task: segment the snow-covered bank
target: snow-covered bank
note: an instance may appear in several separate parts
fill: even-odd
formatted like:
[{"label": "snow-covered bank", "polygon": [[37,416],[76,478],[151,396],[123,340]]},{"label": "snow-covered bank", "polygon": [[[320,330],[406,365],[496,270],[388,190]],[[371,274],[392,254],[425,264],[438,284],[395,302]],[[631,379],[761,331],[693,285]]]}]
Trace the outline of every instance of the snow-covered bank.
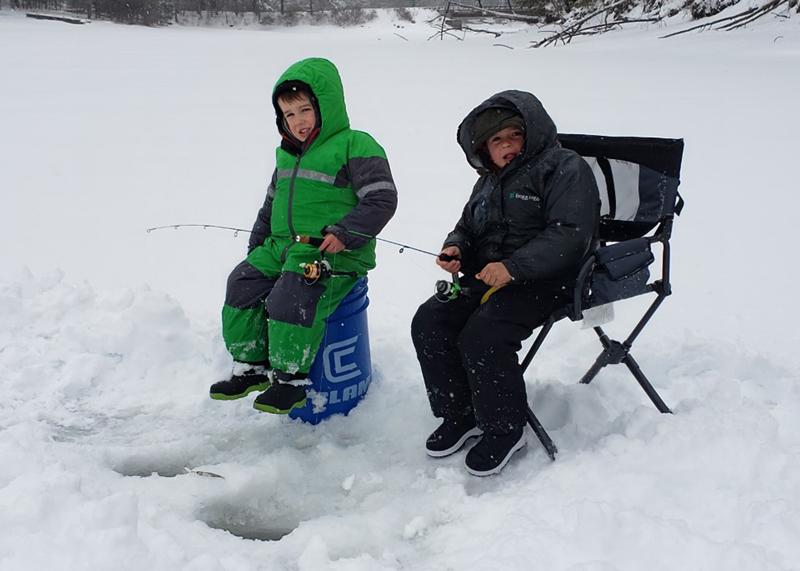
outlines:
[{"label": "snow-covered bank", "polygon": [[[491,36],[431,43],[427,27],[396,28],[381,22],[354,30],[303,27],[259,33],[177,28],[153,30],[94,22],[90,27],[28,21],[0,12],[0,64],[0,243],[0,378],[6,390],[0,411],[0,569],[267,570],[603,570],[680,569],[789,570],[800,560],[800,404],[796,312],[786,298],[797,278],[792,233],[800,201],[794,163],[797,148],[800,39],[796,24],[766,26],[731,34],[695,34],[658,42],[659,30],[638,29],[553,50],[525,50],[534,32],[521,30],[502,39],[515,50],[494,46]],[[531,402],[562,452],[553,464],[535,442],[497,478],[473,479],[462,470],[463,454],[436,462],[424,456],[421,443],[433,427],[408,336],[409,319],[439,276],[428,257],[383,244],[371,283],[370,330],[376,379],[365,400],[348,418],[334,418],[316,427],[257,413],[248,402],[213,403],[205,391],[230,365],[219,336],[218,315],[226,274],[245,252],[246,236],[211,230],[144,231],[154,225],[201,222],[248,228],[263,197],[276,141],[269,101],[271,83],[293,60],[323,53],[342,70],[353,125],[371,132],[386,147],[400,190],[400,210],[384,235],[420,247],[434,250],[455,219],[474,178],[453,138],[461,117],[491,92],[513,86],[538,93],[563,131],[686,138],[687,147],[682,190],[688,205],[675,227],[673,278],[676,290],[637,344],[635,355],[676,415],[659,415],[624,369],[607,369],[589,387],[574,384],[595,357],[598,341],[572,324],[559,324],[527,375]],[[631,316],[618,308],[619,326]],[[224,479],[184,471],[223,474]]]}]

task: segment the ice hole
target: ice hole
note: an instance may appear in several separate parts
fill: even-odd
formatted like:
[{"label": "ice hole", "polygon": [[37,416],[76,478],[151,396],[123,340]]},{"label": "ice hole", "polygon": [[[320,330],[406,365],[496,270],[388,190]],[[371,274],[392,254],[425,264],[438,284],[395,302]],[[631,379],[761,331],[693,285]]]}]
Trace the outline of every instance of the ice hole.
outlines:
[{"label": "ice hole", "polygon": [[244,539],[262,541],[278,541],[296,529],[302,523],[299,519],[291,516],[260,511],[256,512],[238,505],[217,505],[202,509],[197,518],[211,528],[226,531],[233,535]]},{"label": "ice hole", "polygon": [[125,461],[111,468],[116,472],[127,477],[148,477],[154,474],[162,477],[166,477],[170,478],[186,474],[186,464],[178,462],[166,462],[166,463],[150,460],[141,459],[135,460]]}]

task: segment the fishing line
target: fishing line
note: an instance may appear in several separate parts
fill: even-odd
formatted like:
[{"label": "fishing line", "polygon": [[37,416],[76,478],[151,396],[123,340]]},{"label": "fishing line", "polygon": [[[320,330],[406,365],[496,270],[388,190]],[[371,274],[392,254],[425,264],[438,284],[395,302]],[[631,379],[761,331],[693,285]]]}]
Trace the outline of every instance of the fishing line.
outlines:
[{"label": "fishing line", "polygon": [[[445,262],[454,260],[458,258],[445,254],[439,253],[439,254],[398,242],[375,236],[353,231],[347,231],[348,233],[365,238],[373,239],[400,247],[399,253],[403,253],[407,249],[432,256],[436,257]],[[241,231],[252,235],[253,231],[233,227],[210,224],[175,224],[171,225],[148,228],[147,232],[165,229],[177,229],[185,227],[192,227],[220,229],[233,231],[235,237]],[[321,243],[321,239],[307,236],[288,236],[272,235],[272,237],[278,238],[291,239],[298,242],[317,246]]]}]

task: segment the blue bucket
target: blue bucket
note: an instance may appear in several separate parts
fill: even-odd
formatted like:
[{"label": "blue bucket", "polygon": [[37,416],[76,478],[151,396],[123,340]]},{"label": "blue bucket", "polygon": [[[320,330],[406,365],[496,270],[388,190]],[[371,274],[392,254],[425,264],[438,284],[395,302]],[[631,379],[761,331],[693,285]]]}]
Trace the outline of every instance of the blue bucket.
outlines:
[{"label": "blue bucket", "polygon": [[366,309],[369,305],[367,279],[362,277],[327,320],[326,332],[316,357],[310,369],[308,377],[312,384],[306,406],[290,411],[289,416],[314,424],[334,414],[346,414],[355,407],[365,395],[372,379],[368,326]]}]

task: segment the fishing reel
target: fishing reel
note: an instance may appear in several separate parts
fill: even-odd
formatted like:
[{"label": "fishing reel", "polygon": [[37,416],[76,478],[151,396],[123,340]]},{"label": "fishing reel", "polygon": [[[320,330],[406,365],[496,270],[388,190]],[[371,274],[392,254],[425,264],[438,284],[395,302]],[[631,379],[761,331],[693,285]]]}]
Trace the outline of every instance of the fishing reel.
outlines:
[{"label": "fishing reel", "polygon": [[461,288],[459,284],[455,282],[450,282],[446,280],[437,280],[435,287],[435,296],[441,301],[446,302],[457,298],[461,293]]},{"label": "fishing reel", "polygon": [[453,300],[459,297],[460,295],[469,293],[469,289],[461,286],[459,281],[458,274],[454,273],[452,276],[452,281],[442,280],[437,280],[435,287],[435,298],[440,302],[445,303]]},{"label": "fishing reel", "polygon": [[314,261],[310,263],[301,263],[300,266],[307,284],[313,284],[320,280],[329,278],[333,276],[339,276],[358,277],[357,272],[346,272],[334,271],[330,262],[324,259]]},{"label": "fishing reel", "polygon": [[332,266],[327,260],[323,259],[308,263],[301,263],[300,266],[302,269],[304,278],[308,281],[316,282],[321,279],[325,279],[333,275]]}]

